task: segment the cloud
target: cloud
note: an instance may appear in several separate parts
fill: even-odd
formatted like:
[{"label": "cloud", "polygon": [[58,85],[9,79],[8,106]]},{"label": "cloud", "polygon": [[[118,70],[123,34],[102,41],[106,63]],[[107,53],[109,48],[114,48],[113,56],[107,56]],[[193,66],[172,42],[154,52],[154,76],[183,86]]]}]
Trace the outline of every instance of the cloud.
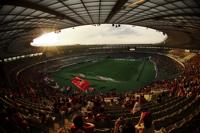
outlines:
[{"label": "cloud", "polygon": [[72,44],[147,44],[147,43],[151,44],[161,42],[167,37],[162,34],[162,33],[155,30],[144,27],[135,26],[129,25],[122,25],[119,27],[114,27],[110,24],[103,24],[99,26],[96,26],[90,25],[75,27],[74,29],[72,28],[64,29],[58,34],[57,35],[58,44],[62,45],[67,44],[71,45]]}]

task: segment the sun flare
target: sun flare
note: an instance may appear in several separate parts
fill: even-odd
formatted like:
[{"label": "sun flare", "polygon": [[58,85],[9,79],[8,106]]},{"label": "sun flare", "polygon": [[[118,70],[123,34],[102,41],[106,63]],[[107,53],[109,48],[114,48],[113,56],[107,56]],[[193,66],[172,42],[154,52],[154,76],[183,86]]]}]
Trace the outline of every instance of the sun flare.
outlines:
[{"label": "sun flare", "polygon": [[34,46],[42,46],[40,45],[47,46],[56,46],[54,45],[58,44],[58,38],[57,33],[52,32],[50,33],[44,34],[41,36],[33,40],[34,41],[30,44],[33,45],[34,43]]}]

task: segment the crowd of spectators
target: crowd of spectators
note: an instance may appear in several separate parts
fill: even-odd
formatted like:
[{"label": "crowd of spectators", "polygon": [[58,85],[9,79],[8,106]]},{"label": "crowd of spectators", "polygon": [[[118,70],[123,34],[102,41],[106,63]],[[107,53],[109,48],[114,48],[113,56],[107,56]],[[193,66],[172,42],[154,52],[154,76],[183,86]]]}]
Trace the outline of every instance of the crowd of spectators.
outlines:
[{"label": "crowd of spectators", "polygon": [[165,90],[169,91],[169,95],[174,96],[174,95],[183,96],[199,95],[200,93],[200,55],[196,55],[196,56],[184,63],[185,67],[185,68],[182,74],[176,78],[171,80],[166,80],[158,81],[141,89],[142,92],[149,92],[157,90]]},{"label": "crowd of spectators", "polygon": [[[139,112],[140,110],[140,105],[146,102],[143,96],[138,97],[126,95],[118,95],[114,93],[109,94],[105,94],[99,93],[95,95],[84,95],[79,91],[71,90],[66,94],[64,94],[54,87],[56,83],[49,78],[48,81],[50,82],[45,81],[48,75],[41,73],[37,73],[37,81],[32,81],[26,86],[22,85],[20,89],[16,91],[17,90],[2,87],[0,95],[1,97],[0,125],[0,130],[2,133],[7,132],[11,133],[13,132],[26,133],[34,131],[32,130],[37,130],[41,132],[48,132],[49,128],[52,127],[52,123],[59,123],[59,125],[63,126],[65,122],[65,118],[71,116],[75,113],[82,114],[75,117],[72,122],[74,125],[68,130],[61,128],[56,131],[61,133],[72,132],[76,133],[81,132],[92,132],[93,130],[89,130],[84,129],[84,123],[92,123],[92,129],[98,121],[111,121],[112,119],[110,115],[105,113],[105,107],[107,104],[105,100],[106,97],[119,97],[114,101],[112,98],[109,103],[111,105],[114,103],[121,104],[123,108],[133,108],[132,113]],[[197,55],[183,65],[185,65],[185,70],[180,76],[173,80],[165,80],[159,81],[143,88],[140,92],[147,92],[149,93],[153,90],[161,90],[165,89],[168,90],[170,96],[185,96],[200,95],[200,55]],[[137,125],[141,125],[141,123],[144,123],[144,128],[145,132],[152,132],[153,126],[150,112],[141,111],[140,119]],[[123,125],[123,128],[121,132],[131,132],[135,129],[135,125],[129,121],[124,121],[123,117],[121,117],[116,120],[115,125],[114,132],[118,133],[119,125]]]},{"label": "crowd of spectators", "polygon": [[151,60],[156,64],[157,71],[157,75],[156,80],[160,81],[160,80],[164,79],[168,79],[173,78],[177,75],[181,73],[183,70],[183,66],[182,66],[178,63],[172,59],[166,56],[161,55],[157,55],[155,54],[151,56]]},{"label": "crowd of spectators", "polygon": [[[107,123],[111,122],[112,118],[110,115],[105,113],[105,106],[108,105],[110,106],[114,104],[121,104],[123,108],[129,108],[133,107],[135,103],[143,101],[136,97],[127,95],[118,97],[115,100],[111,98],[110,101],[105,101],[106,97],[116,97],[116,93],[104,94],[100,93],[96,95],[84,95],[79,91],[75,91],[71,90],[68,94],[63,94],[57,91],[53,91],[53,89],[49,90],[55,93],[48,93],[49,95],[44,96],[39,94],[39,93],[33,85],[34,91],[36,97],[32,97],[32,92],[26,94],[30,96],[29,98],[26,96],[20,94],[23,92],[17,92],[13,90],[9,89],[1,89],[2,93],[1,94],[1,103],[2,101],[1,110],[1,128],[0,128],[2,132],[30,132],[37,131],[48,132],[49,128],[53,126],[52,123],[57,123],[63,127],[65,119],[71,116],[75,113],[81,114],[85,124],[86,123],[91,123],[98,126],[97,122],[107,122]],[[67,132],[62,128],[64,130],[56,130],[62,132]],[[78,131],[73,129],[73,132]]]}]

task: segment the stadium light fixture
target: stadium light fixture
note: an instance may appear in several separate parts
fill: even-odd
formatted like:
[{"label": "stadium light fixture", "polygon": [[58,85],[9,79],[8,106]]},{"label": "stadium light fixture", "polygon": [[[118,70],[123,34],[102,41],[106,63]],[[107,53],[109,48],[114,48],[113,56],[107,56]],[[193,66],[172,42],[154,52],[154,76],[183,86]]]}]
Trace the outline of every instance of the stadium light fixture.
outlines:
[{"label": "stadium light fixture", "polygon": [[130,48],[129,51],[135,51],[135,48]]},{"label": "stadium light fixture", "polygon": [[189,53],[191,51],[189,49],[185,49],[185,52]]},{"label": "stadium light fixture", "polygon": [[9,60],[5,59],[4,58],[4,62],[7,62]]},{"label": "stadium light fixture", "polygon": [[135,0],[130,4],[125,7],[132,8],[136,6],[145,2],[145,0]]}]

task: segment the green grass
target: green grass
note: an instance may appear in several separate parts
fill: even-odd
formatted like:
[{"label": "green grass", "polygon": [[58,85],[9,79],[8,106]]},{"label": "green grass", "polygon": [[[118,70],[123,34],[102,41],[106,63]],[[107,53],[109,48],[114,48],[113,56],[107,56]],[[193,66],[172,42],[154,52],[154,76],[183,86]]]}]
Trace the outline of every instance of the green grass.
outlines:
[{"label": "green grass", "polygon": [[[108,59],[103,59],[105,60],[101,60],[94,62],[90,62],[80,63],[72,66],[66,67],[56,72],[52,73],[52,77],[62,86],[66,85],[70,85],[75,89],[77,88],[73,85],[72,85],[70,81],[74,76],[78,76],[79,74],[83,74],[85,75],[87,80],[90,81],[92,87],[93,87],[97,90],[105,92],[115,88],[119,92],[134,90],[143,86],[148,83],[152,82],[154,80],[155,74],[154,65],[148,60],[130,60]],[[97,77],[97,76],[101,76],[109,78],[110,78],[114,81],[106,80],[102,80]]]}]

